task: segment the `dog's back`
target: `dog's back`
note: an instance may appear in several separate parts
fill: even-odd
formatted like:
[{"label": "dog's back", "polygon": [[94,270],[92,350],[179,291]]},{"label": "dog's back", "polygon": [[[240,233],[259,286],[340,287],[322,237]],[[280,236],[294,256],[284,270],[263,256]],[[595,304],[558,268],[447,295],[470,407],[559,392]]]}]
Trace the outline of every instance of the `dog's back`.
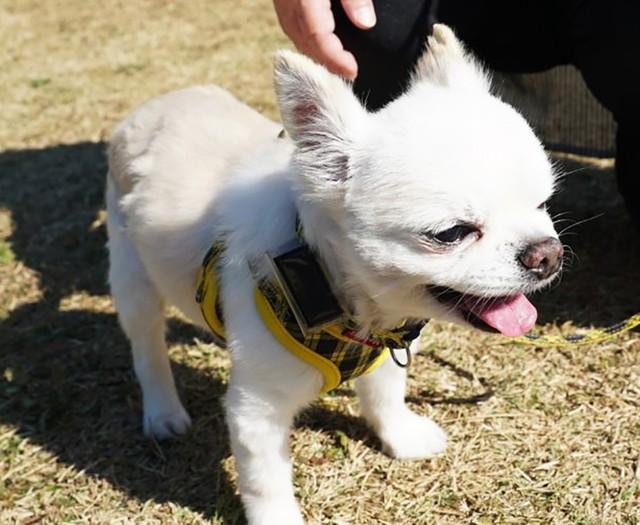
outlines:
[{"label": "dog's back", "polygon": [[[107,191],[108,226],[112,256],[119,237],[128,243],[128,260],[135,255],[148,278],[167,301],[177,306],[197,322],[201,320],[193,302],[184,299],[191,297],[197,271],[202,258],[216,235],[216,212],[218,196],[241,156],[262,143],[277,136],[280,127],[240,102],[227,92],[215,86],[199,86],[170,93],[151,100],[127,116],[116,128],[109,149],[109,172]],[[113,269],[110,278],[113,287],[115,278]]]},{"label": "dog's back", "polygon": [[[148,101],[126,117],[115,129],[109,148],[109,163],[111,175],[121,196],[131,192],[136,183],[157,186],[167,185],[170,180],[188,178],[190,183],[181,185],[185,191],[199,191],[204,185],[209,193],[215,193],[230,167],[244,153],[278,133],[278,126],[236,99],[226,91],[216,86],[197,86],[166,94]],[[182,197],[173,191],[168,197],[172,204],[169,209],[175,208],[177,198]],[[153,181],[142,181],[153,176]],[[144,186],[147,191],[153,187]]]}]

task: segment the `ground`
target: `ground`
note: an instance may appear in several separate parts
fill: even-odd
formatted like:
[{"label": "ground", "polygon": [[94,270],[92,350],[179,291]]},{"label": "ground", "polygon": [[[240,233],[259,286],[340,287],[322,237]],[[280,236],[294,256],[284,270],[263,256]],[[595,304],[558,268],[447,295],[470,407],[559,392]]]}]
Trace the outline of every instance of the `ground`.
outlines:
[{"label": "ground", "polygon": [[[169,325],[170,350],[180,390],[195,423],[191,433],[177,442],[158,444],[142,439],[139,394],[125,340],[117,324],[107,288],[103,193],[106,141],[115,122],[140,101],[178,87],[213,81],[266,114],[277,119],[270,73],[271,51],[287,44],[278,29],[268,0],[188,0],[112,0],[108,2],[0,0],[0,433],[0,523],[183,524],[229,524],[244,523],[221,408],[229,368],[228,355],[175,315]],[[430,415],[449,431],[450,449],[437,459],[415,462],[394,461],[381,453],[379,443],[358,417],[357,403],[349,383],[301,414],[292,435],[296,491],[309,522],[325,524],[535,524],[640,524],[640,341],[637,332],[598,346],[557,350],[517,346],[510,341],[433,322],[424,333],[423,350],[410,371],[408,401],[417,412]],[[571,161],[563,164],[568,173],[551,210],[563,213],[564,240],[575,254],[560,284],[536,297],[543,332],[607,325],[635,312],[640,308],[640,238],[627,222],[609,165]]]}]

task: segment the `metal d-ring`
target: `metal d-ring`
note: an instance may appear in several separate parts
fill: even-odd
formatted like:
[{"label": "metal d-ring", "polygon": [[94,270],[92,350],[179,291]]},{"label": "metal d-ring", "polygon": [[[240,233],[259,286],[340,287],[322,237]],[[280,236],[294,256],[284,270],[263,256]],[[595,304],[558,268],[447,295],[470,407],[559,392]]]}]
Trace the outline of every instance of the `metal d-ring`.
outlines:
[{"label": "metal d-ring", "polygon": [[406,359],[404,363],[400,362],[397,357],[395,351],[401,349],[395,348],[389,348],[389,351],[393,360],[395,364],[401,368],[407,368],[411,365],[412,361],[412,355],[409,346],[404,347],[406,355]]}]

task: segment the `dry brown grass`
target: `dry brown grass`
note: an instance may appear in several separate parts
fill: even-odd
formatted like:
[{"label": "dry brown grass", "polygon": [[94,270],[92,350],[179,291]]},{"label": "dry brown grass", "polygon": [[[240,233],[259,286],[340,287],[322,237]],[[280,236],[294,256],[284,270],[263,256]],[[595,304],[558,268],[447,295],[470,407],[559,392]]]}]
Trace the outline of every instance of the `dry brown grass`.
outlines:
[{"label": "dry brown grass", "polygon": [[[140,101],[173,88],[203,82],[220,83],[263,112],[275,116],[269,54],[283,43],[267,1],[195,0],[113,0],[109,2],[0,0],[0,283],[0,523],[150,523],[243,523],[220,405],[228,375],[228,358],[201,334],[174,317],[168,334],[178,382],[194,421],[193,431],[179,442],[157,445],[141,438],[139,391],[133,376],[126,342],[118,329],[106,286],[102,189],[105,166],[103,142],[115,122]],[[640,524],[640,343],[636,333],[599,347],[558,351],[515,347],[508,341],[433,323],[425,333],[423,354],[411,370],[409,401],[416,411],[431,415],[449,430],[450,446],[445,455],[431,461],[403,462],[387,458],[357,415],[357,404],[349,384],[302,413],[292,437],[297,492],[310,521],[329,524]],[[565,188],[553,206],[577,221],[599,216],[565,234],[577,255],[561,284],[538,298],[544,330],[606,324],[640,308],[640,240],[627,224],[610,170],[591,167],[567,177]]]}]

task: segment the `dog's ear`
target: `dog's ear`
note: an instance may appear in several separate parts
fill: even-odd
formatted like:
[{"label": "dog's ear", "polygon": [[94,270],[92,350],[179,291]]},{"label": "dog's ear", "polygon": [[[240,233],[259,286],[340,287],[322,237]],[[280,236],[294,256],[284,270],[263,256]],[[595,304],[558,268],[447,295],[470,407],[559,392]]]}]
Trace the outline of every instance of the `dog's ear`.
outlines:
[{"label": "dog's ear", "polygon": [[275,68],[275,84],[278,103],[284,127],[297,147],[296,157],[308,176],[314,175],[326,181],[339,182],[349,177],[349,156],[354,139],[367,113],[353,93],[348,83],[303,55],[287,51],[281,51],[276,55]]},{"label": "dog's ear", "polygon": [[469,90],[481,90],[486,92],[490,90],[490,81],[489,77],[477,60],[467,52],[462,43],[448,26],[441,24],[434,24],[432,33],[427,40],[424,52],[416,64],[411,80],[411,86],[425,81],[448,87]]}]

